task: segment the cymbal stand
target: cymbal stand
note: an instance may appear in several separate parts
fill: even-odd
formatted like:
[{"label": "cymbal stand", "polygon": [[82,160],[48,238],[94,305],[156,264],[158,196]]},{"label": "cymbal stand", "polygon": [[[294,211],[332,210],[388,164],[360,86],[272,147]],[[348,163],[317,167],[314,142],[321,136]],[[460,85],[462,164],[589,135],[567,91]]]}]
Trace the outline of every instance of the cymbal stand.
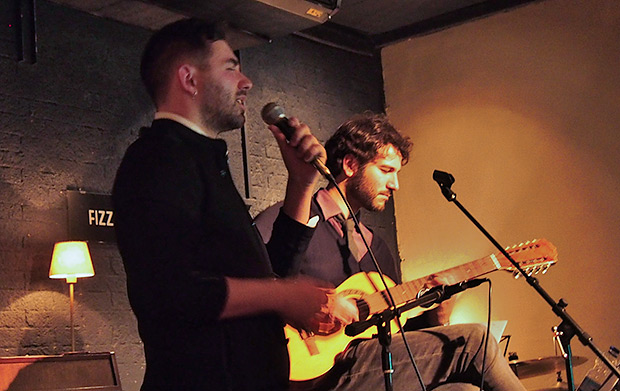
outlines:
[{"label": "cymbal stand", "polygon": [[557,303],[540,285],[538,279],[525,272],[520,266],[508,253],[490,234],[464,207],[460,202],[456,200],[456,194],[452,191],[451,186],[455,180],[453,176],[446,172],[435,170],[433,173],[433,178],[438,184],[442,193],[447,200],[454,203],[484,235],[512,264],[520,274],[537,293],[551,306],[552,310],[562,321],[558,327],[558,329],[561,333],[558,338],[562,344],[563,350],[566,355],[567,377],[570,377],[568,384],[568,391],[575,391],[574,381],[572,377],[572,351],[570,345],[570,341],[574,336],[578,337],[581,343],[591,349],[595,354],[616,376],[620,378],[620,371],[613,364],[593,342],[593,338],[580,327],[577,323],[566,311],[567,303],[561,298]]},{"label": "cymbal stand", "polygon": [[[565,327],[563,327],[564,321],[558,326],[554,326],[552,329],[554,335],[553,339],[556,345],[559,349],[561,354],[565,361],[567,383],[570,390],[574,390],[574,377],[573,373],[572,352],[570,344],[570,338],[572,338],[572,335],[566,335],[564,331]],[[561,375],[558,371],[558,381],[561,382]]]}]

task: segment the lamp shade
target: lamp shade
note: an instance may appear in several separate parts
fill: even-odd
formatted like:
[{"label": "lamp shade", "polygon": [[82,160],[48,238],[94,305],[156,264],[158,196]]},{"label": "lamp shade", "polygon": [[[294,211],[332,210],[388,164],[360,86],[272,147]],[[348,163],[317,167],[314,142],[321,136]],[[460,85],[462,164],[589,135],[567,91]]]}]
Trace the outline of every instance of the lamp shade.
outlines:
[{"label": "lamp shade", "polygon": [[49,273],[49,278],[65,278],[69,282],[75,282],[77,278],[88,277],[94,276],[94,270],[88,248],[87,243],[82,241],[68,241],[66,242],[59,242],[55,244]]}]

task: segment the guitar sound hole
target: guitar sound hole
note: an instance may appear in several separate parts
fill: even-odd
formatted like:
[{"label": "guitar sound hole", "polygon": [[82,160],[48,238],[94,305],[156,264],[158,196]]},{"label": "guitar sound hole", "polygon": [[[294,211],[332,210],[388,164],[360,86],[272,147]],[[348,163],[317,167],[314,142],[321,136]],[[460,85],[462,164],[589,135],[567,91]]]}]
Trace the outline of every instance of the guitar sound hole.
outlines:
[{"label": "guitar sound hole", "polygon": [[357,299],[356,302],[359,314],[359,319],[362,320],[366,320],[369,316],[370,315],[369,311],[369,307],[367,303],[363,300],[361,299]]}]

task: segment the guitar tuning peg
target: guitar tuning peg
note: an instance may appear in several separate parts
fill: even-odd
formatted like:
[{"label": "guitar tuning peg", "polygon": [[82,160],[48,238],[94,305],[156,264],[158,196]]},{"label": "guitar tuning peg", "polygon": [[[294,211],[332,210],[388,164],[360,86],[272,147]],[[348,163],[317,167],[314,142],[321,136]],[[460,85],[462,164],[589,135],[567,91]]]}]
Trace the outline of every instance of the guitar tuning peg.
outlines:
[{"label": "guitar tuning peg", "polygon": [[542,271],[542,274],[546,274],[549,269],[551,265],[550,263],[549,263],[545,265]]},{"label": "guitar tuning peg", "polygon": [[527,275],[530,276],[533,274],[533,269],[528,267],[525,271],[526,271]]},{"label": "guitar tuning peg", "polygon": [[514,273],[513,271],[513,276],[515,280],[519,278],[521,274],[520,273],[519,271],[515,271]]}]

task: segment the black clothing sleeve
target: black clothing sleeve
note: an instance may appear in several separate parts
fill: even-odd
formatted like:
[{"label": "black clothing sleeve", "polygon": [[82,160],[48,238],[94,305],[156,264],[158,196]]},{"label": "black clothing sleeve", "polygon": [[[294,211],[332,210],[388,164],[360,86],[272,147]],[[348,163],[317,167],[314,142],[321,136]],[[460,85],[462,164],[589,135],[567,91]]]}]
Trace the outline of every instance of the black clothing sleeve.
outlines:
[{"label": "black clothing sleeve", "polygon": [[[271,261],[275,274],[280,277],[286,277],[297,274],[293,271],[299,268],[314,232],[314,229],[298,222],[287,215],[280,209],[278,216],[274,222],[271,236],[267,245]],[[291,239],[296,238],[296,240]]]}]

